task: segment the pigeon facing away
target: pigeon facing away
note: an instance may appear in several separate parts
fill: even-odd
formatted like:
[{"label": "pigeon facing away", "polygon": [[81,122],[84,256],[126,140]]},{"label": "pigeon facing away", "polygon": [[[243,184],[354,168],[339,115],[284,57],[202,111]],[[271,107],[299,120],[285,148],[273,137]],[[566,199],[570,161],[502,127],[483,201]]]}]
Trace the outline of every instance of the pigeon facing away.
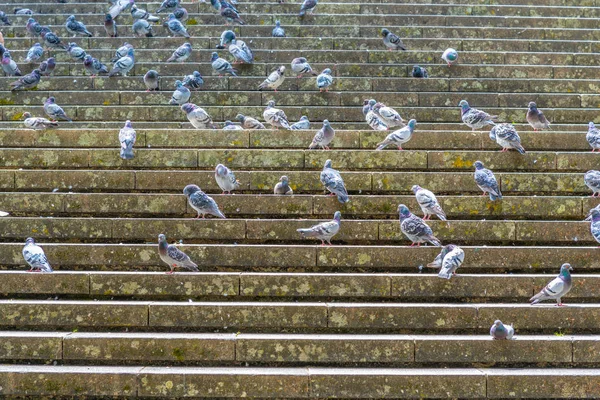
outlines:
[{"label": "pigeon facing away", "polygon": [[134,48],[129,48],[126,55],[118,59],[113,65],[113,69],[109,72],[109,77],[114,76],[117,74],[121,74],[123,76],[127,76],[127,74],[133,67],[135,62],[134,55]]},{"label": "pigeon facing away", "polygon": [[383,37],[383,41],[384,45],[388,48],[388,51],[399,50],[406,50],[406,47],[398,36],[388,30],[388,29],[381,29],[381,36]]},{"label": "pigeon facing away", "polygon": [[314,76],[315,76],[319,75],[314,71],[313,72],[312,68],[305,57],[300,57],[292,60],[291,65],[291,69],[294,73],[298,74],[296,78],[301,78],[303,74],[308,73]]},{"label": "pigeon facing away", "polygon": [[238,125],[235,125],[232,121],[228,120],[224,122],[224,125],[223,130],[243,130],[243,127]]},{"label": "pigeon facing away", "polygon": [[363,112],[365,115],[365,119],[368,124],[372,129],[381,131],[382,130],[388,130],[388,127],[378,115],[373,111],[371,103],[375,104],[375,100],[371,99],[372,100],[365,100],[363,107]]},{"label": "pigeon facing away", "polygon": [[137,37],[153,37],[153,29],[151,24],[146,20],[136,20],[132,26],[132,30]]},{"label": "pigeon facing away", "polygon": [[44,103],[44,111],[55,123],[58,119],[67,121],[72,122],[72,119],[68,117],[64,111],[55,101],[55,97],[49,97]]},{"label": "pigeon facing away", "polygon": [[133,49],[133,46],[127,42],[124,42],[124,44],[116,50],[115,55],[110,61],[113,63],[121,58],[126,56],[129,51],[129,49]]},{"label": "pigeon facing away", "polygon": [[67,31],[75,37],[78,34],[89,37],[93,36],[91,32],[89,32],[84,24],[76,20],[74,15],[70,15],[67,19],[65,25]]},{"label": "pigeon facing away", "polygon": [[186,21],[187,21],[188,17],[189,16],[187,10],[184,8],[180,7],[178,8],[177,8],[172,12],[176,19],[183,23]]},{"label": "pigeon facing away", "polygon": [[590,212],[591,223],[590,228],[592,235],[599,244],[600,242],[600,212],[597,208],[593,208]]},{"label": "pigeon facing away", "polygon": [[182,63],[190,57],[192,51],[192,47],[190,43],[186,42],[175,50],[172,54],[167,61],[168,62],[180,62]]},{"label": "pigeon facing away", "polygon": [[269,101],[267,106],[263,113],[264,120],[272,126],[277,129],[281,128],[286,129],[291,129],[286,115],[285,115],[284,111],[276,108],[274,109],[275,103],[272,99],[271,101]]},{"label": "pigeon facing away", "polygon": [[591,147],[593,153],[597,149],[600,153],[600,129],[596,128],[594,123],[593,122],[589,122],[588,127],[588,131],[586,135],[586,139]]},{"label": "pigeon facing away", "polygon": [[222,58],[220,58],[216,52],[213,51],[211,61],[213,70],[219,74],[219,77],[223,76],[223,74],[229,74],[232,76],[237,76],[236,71],[229,62]]},{"label": "pigeon facing away", "polygon": [[186,112],[187,117],[191,124],[197,129],[204,129],[208,128],[215,129],[212,119],[205,110],[192,103],[186,103],[181,106],[182,111]]},{"label": "pigeon facing away", "polygon": [[136,141],[136,131],[132,128],[131,121],[127,120],[123,128],[119,131],[120,151],[120,158],[127,160],[134,158],[133,147]]},{"label": "pigeon facing away", "polygon": [[49,58],[42,62],[39,67],[40,73],[43,76],[50,76],[53,72],[56,66],[56,61],[54,57],[49,57]]},{"label": "pigeon facing away", "polygon": [[388,135],[383,142],[378,143],[376,150],[382,150],[389,145],[394,145],[398,147],[398,150],[403,150],[402,145],[410,140],[416,126],[416,119],[411,119],[407,126],[393,132]]},{"label": "pigeon facing away", "polygon": [[240,25],[245,25],[245,21],[242,20],[239,14],[234,8],[226,7],[221,7],[220,11],[220,15],[224,18],[226,19],[226,23],[229,25],[230,23],[234,22]]},{"label": "pigeon facing away", "polygon": [[535,131],[546,129],[550,129],[550,124],[542,112],[538,110],[537,106],[535,102],[530,102],[528,105],[528,110],[526,116],[528,123],[533,127]]},{"label": "pigeon facing away", "polygon": [[173,36],[180,36],[188,38],[192,37],[188,34],[187,30],[183,24],[176,18],[174,14],[170,13],[172,14],[169,14],[168,21],[166,22],[166,26]]},{"label": "pigeon facing away", "polygon": [[161,18],[154,16],[153,17],[150,13],[143,9],[139,9],[135,4],[132,4],[130,12],[134,20],[141,19],[148,20],[146,21],[153,22],[159,22]]},{"label": "pigeon facing away", "polygon": [[183,193],[187,196],[189,204],[192,208],[198,212],[196,219],[200,218],[201,215],[203,220],[206,214],[213,215],[219,218],[225,219],[226,218],[219,209],[218,206],[214,200],[200,189],[197,185],[188,185],[184,188]]},{"label": "pigeon facing away", "polygon": [[498,199],[502,199],[502,193],[501,193],[496,179],[492,171],[488,169],[486,169],[481,161],[476,161],[474,165],[476,169],[474,174],[474,178],[477,185],[483,192],[483,196],[489,193],[489,197],[492,202]]},{"label": "pigeon facing away", "polygon": [[509,326],[504,325],[501,320],[496,320],[490,329],[490,334],[494,340],[510,340],[514,338],[514,328],[512,324]]},{"label": "pigeon facing away", "polygon": [[63,44],[60,38],[55,34],[51,32],[44,32],[43,36],[42,36],[47,47],[52,48],[58,48],[65,49],[68,47],[67,46]]},{"label": "pigeon facing away", "polygon": [[430,263],[426,266],[434,268],[440,268],[438,275],[439,278],[449,279],[456,274],[456,270],[462,265],[465,255],[464,251],[456,245],[451,244],[443,247],[441,251],[432,263]]},{"label": "pigeon facing away", "polygon": [[25,245],[22,251],[23,256],[26,262],[31,268],[28,272],[53,272],[53,270],[49,263],[43,250],[40,246],[38,246],[33,238],[30,237],[26,239]]},{"label": "pigeon facing away", "polygon": [[325,163],[320,175],[320,181],[331,194],[337,196],[339,202],[343,204],[349,202],[349,198],[348,193],[345,187],[344,181],[338,171],[332,168],[332,161],[328,159]]},{"label": "pigeon facing away", "polygon": [[24,121],[25,126],[30,129],[39,130],[45,130],[45,129],[58,126],[58,122],[53,122],[43,117],[39,117],[33,118],[29,112],[23,113]]},{"label": "pigeon facing away", "polygon": [[433,235],[433,232],[429,226],[419,217],[411,213],[409,209],[404,204],[400,204],[398,208],[400,223],[400,227],[401,231],[408,239],[412,241],[411,247],[416,246],[414,245],[420,246],[421,243],[428,242],[436,246],[441,246],[441,242]]},{"label": "pigeon facing away", "polygon": [[204,82],[202,75],[197,71],[194,71],[193,74],[184,76],[184,77],[182,82],[184,86],[191,90],[194,89],[199,89],[203,86]]},{"label": "pigeon facing away", "polygon": [[312,15],[313,14],[318,2],[317,0],[304,0],[301,6],[300,12],[299,13],[299,17],[302,17],[301,18],[305,16],[307,12]]},{"label": "pigeon facing away", "polygon": [[40,43],[35,43],[28,51],[27,56],[24,62],[29,63],[31,63],[40,59],[43,55],[44,50]]},{"label": "pigeon facing away", "polygon": [[321,246],[325,246],[325,241],[331,246],[331,238],[336,235],[339,231],[340,227],[341,215],[341,211],[336,211],[333,220],[315,225],[309,228],[305,229],[296,229],[304,238],[308,238],[313,237],[318,239],[322,242]]},{"label": "pigeon facing away", "polygon": [[117,29],[117,24],[110,14],[106,14],[105,16],[104,27],[106,34],[110,37],[116,37],[118,36]]},{"label": "pigeon facing away", "polygon": [[310,129],[310,122],[307,116],[302,116],[299,121],[291,125],[290,128],[292,130],[305,130]]},{"label": "pigeon facing away", "polygon": [[83,62],[84,66],[88,72],[90,72],[92,78],[101,73],[108,74],[109,71],[106,65],[102,64],[99,60],[89,55],[86,55]]},{"label": "pigeon facing away", "polygon": [[[386,126],[390,127],[399,126],[404,126],[405,122],[397,111],[390,107],[388,107],[382,103],[375,103],[375,100],[371,99],[369,102],[371,107],[374,113],[376,113]],[[373,104],[370,103],[373,102]]]},{"label": "pigeon facing away", "polygon": [[443,53],[441,58],[446,62],[449,67],[456,63],[458,59],[458,53],[455,49],[449,48],[443,52]]},{"label": "pigeon facing away", "polygon": [[11,57],[9,52],[5,51],[2,57],[1,61],[1,65],[4,72],[6,76],[21,76],[22,74],[16,63]]},{"label": "pigeon facing away", "polygon": [[459,107],[461,107],[461,117],[463,122],[474,131],[487,125],[495,125],[495,122],[493,120],[497,119],[497,116],[492,116],[485,112],[474,108],[471,108],[466,100],[461,100],[459,103]]},{"label": "pigeon facing away", "polygon": [[288,177],[284,175],[280,178],[279,182],[275,185],[274,190],[274,194],[277,195],[290,195],[294,194],[292,189],[289,185],[289,181]]},{"label": "pigeon facing away", "polygon": [[430,220],[432,215],[436,215],[440,220],[445,221],[447,220],[446,215],[439,203],[435,195],[430,191],[421,187],[418,185],[414,185],[411,189],[415,195],[416,199],[424,214],[423,220]]},{"label": "pigeon facing away", "polygon": [[86,54],[86,51],[75,43],[69,43],[68,48],[67,46],[67,51],[72,58],[77,61],[81,61],[85,58]]},{"label": "pigeon facing away", "polygon": [[170,271],[166,274],[173,274],[175,268],[183,268],[197,273],[199,270],[196,264],[192,262],[188,256],[174,245],[168,245],[165,234],[159,234],[158,239],[159,255],[162,261],[169,265]]},{"label": "pigeon facing away", "polygon": [[584,181],[585,185],[593,191],[593,193],[591,197],[595,197],[597,194],[599,198],[600,196],[600,171],[596,170],[591,170],[587,172],[586,172],[584,176]]},{"label": "pigeon facing away", "polygon": [[39,82],[41,78],[40,72],[38,69],[34,69],[31,73],[21,77],[17,81],[10,83],[11,91],[15,91],[25,89],[31,89],[36,87]]},{"label": "pigeon facing away", "polygon": [[181,81],[177,80],[175,84],[176,89],[175,89],[169,102],[170,105],[178,105],[180,106],[188,102],[189,98],[190,98],[191,94],[190,90],[186,87],[185,87]]},{"label": "pigeon facing away", "polygon": [[323,127],[317,132],[308,148],[311,149],[319,148],[329,150],[328,146],[335,137],[335,131],[331,126],[328,120],[323,120]]},{"label": "pigeon facing away", "polygon": [[526,151],[521,144],[521,140],[515,128],[512,124],[507,123],[503,123],[494,126],[491,130],[489,134],[490,139],[497,142],[497,143],[504,148],[500,152],[505,152],[512,148],[516,150],[521,154],[525,154]]},{"label": "pigeon facing away", "polygon": [[244,129],[265,129],[265,126],[259,121],[251,117],[248,117],[242,114],[236,114],[236,119],[240,121],[241,125]]},{"label": "pigeon facing away", "polygon": [[273,28],[272,33],[272,37],[286,37],[285,30],[282,28],[279,19],[278,21],[277,19],[275,28]]},{"label": "pigeon facing away", "polygon": [[228,168],[222,164],[218,164],[215,170],[215,179],[218,185],[224,193],[221,194],[231,194],[231,191],[240,188],[240,183],[235,177],[234,173]]},{"label": "pigeon facing away", "polygon": [[328,87],[332,85],[333,81],[332,73],[331,69],[327,68],[326,68],[318,75],[316,83],[319,90],[321,93],[324,89],[327,93],[328,91]]},{"label": "pigeon facing away", "polygon": [[159,90],[159,86],[160,76],[158,72],[154,70],[150,70],[144,75],[143,80],[147,88],[147,92],[152,91],[157,91]]},{"label": "pigeon facing away", "polygon": [[531,304],[533,305],[546,300],[557,300],[557,306],[562,306],[563,304],[561,298],[569,292],[572,286],[572,278],[569,271],[573,270],[569,263],[564,263],[561,267],[559,275],[545,286],[541,291],[530,299]]},{"label": "pigeon facing away", "polygon": [[413,65],[412,76],[412,77],[417,78],[428,78],[428,73],[426,69],[426,68],[415,65],[414,67]]},{"label": "pigeon facing away", "polygon": [[262,91],[264,89],[273,89],[276,93],[278,87],[282,84],[285,79],[284,73],[285,69],[285,66],[280,66],[267,77],[264,82],[259,85],[259,91]]}]

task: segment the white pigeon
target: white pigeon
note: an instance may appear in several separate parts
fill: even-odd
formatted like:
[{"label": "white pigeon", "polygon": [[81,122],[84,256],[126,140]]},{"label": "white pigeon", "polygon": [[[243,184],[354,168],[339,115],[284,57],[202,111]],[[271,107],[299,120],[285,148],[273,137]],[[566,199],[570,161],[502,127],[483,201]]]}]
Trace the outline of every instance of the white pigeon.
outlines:
[{"label": "white pigeon", "polygon": [[282,84],[285,79],[284,73],[285,69],[284,65],[280,67],[273,71],[263,82],[259,87],[259,91],[266,89],[273,89],[276,93],[278,87]]}]

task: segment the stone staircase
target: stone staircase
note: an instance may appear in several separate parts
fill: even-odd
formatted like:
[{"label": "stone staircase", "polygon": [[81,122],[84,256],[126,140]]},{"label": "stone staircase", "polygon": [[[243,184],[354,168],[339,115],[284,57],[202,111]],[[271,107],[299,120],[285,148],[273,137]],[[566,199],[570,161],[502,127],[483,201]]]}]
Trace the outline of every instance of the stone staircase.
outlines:
[{"label": "stone staircase", "polygon": [[[209,60],[224,28],[222,19],[208,3],[186,3],[193,54],[183,65],[165,61],[185,39],[167,37],[166,29],[156,24],[154,38],[133,38],[129,11],[118,18],[120,38],[107,38],[101,22],[109,4],[90,0],[62,3],[0,0],[13,25],[0,27],[7,47],[24,74],[38,65],[22,63],[32,43],[24,27],[28,17],[11,15],[15,6],[28,8],[66,42],[74,42],[106,64],[125,41],[135,46],[136,64],[128,77],[92,77],[63,51],[50,52],[59,61],[53,77],[43,78],[36,90],[10,93],[11,77],[0,77],[0,209],[11,214],[0,219],[0,398],[64,399],[137,398],[360,398],[421,399],[600,398],[600,251],[584,219],[589,209],[599,204],[582,180],[585,171],[600,168],[600,155],[591,153],[585,138],[588,121],[599,121],[600,0],[464,0],[454,1],[352,0],[320,1],[315,16],[298,20],[299,3],[255,0],[237,5],[247,25],[232,28],[255,51],[255,65],[239,67],[239,78],[214,77]],[[422,216],[411,190],[415,183],[436,193],[450,220],[428,222],[443,244],[456,243],[466,251],[465,262],[451,281],[441,280],[426,266],[440,250],[431,246],[411,248],[399,229],[397,207],[400,202]],[[176,80],[198,69],[206,82],[189,100],[203,107],[220,127],[240,113],[260,119],[268,101],[273,100],[294,122],[306,114],[313,123],[308,131],[253,131],[193,130],[179,107],[167,105]],[[373,151],[388,132],[370,131],[361,113],[363,99],[374,98],[419,121],[414,135],[403,151]],[[461,123],[458,102],[462,99],[516,126],[528,154],[501,153],[484,128],[474,133]],[[553,278],[564,261],[574,267],[574,287],[564,299],[568,307],[530,306],[527,300]],[[167,266],[159,259],[156,240],[159,232],[178,242],[202,272],[166,275]],[[47,131],[25,130],[22,121],[24,111],[43,117],[42,103],[52,95],[74,121]],[[228,219],[197,220],[181,189],[196,183],[216,200]],[[342,228],[329,248],[301,238],[295,229],[330,219],[335,211],[342,212]],[[318,176],[326,158],[341,172],[352,199],[345,205],[325,195]],[[56,271],[51,274],[28,274],[20,251],[27,236],[36,237]],[[293,77],[288,63],[303,55],[317,71],[332,67],[335,82],[328,93],[319,93],[313,77]],[[490,203],[473,182],[473,164],[478,159],[495,172],[505,199]],[[219,162],[233,169],[242,186],[234,195],[221,195],[212,171]],[[137,132],[134,160],[119,158],[117,132],[129,118]],[[324,118],[337,130],[331,151],[306,150]],[[535,132],[525,122],[527,103],[534,100],[552,123],[551,131]],[[258,92],[258,85],[280,64],[288,67],[287,79],[277,92]],[[496,318],[515,325],[517,340],[493,342],[487,332]],[[383,26],[402,36],[408,52],[387,52],[378,33]],[[70,13],[87,25],[94,37],[72,39],[63,26]],[[151,68],[161,73],[161,91],[147,94],[141,77]],[[288,175],[295,196],[271,195],[281,175]],[[439,57],[448,46],[459,50],[459,64],[448,68]],[[415,79],[410,75],[414,63],[427,67],[430,79]],[[283,40],[270,37],[275,20],[279,20],[289,36]],[[144,3],[139,6],[153,13],[160,3]]]}]

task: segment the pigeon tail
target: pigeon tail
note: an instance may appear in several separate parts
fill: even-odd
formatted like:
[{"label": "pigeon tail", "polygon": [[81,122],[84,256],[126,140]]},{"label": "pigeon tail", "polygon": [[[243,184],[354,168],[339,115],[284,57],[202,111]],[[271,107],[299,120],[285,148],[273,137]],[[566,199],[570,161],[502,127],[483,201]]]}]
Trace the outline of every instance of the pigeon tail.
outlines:
[{"label": "pigeon tail", "polygon": [[442,245],[440,241],[434,236],[433,235],[429,235],[423,238],[432,244],[437,247],[441,247]]},{"label": "pigeon tail", "polygon": [[133,148],[121,148],[120,155],[121,158],[126,160],[133,159],[134,157]]}]

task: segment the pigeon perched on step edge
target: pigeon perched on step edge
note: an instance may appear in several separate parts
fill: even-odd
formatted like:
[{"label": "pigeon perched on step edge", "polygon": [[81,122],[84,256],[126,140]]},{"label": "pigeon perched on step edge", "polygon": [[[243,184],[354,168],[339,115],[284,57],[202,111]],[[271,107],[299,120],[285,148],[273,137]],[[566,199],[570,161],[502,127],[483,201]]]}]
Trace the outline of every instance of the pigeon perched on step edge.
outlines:
[{"label": "pigeon perched on step edge", "polygon": [[233,55],[235,59],[235,63],[239,63],[252,64],[254,60],[253,52],[249,47],[244,41],[237,38],[234,32],[230,30],[226,30],[221,34],[219,48],[224,48],[227,44],[229,52]]},{"label": "pigeon perched on step edge", "polygon": [[239,125],[234,124],[232,121],[228,120],[224,122],[224,125],[223,130],[243,130],[243,127]]},{"label": "pigeon perched on step edge", "polygon": [[189,58],[192,52],[192,45],[187,42],[177,48],[167,60],[167,62],[180,62],[182,63]]},{"label": "pigeon perched on step edge", "polygon": [[191,37],[187,31],[184,25],[177,19],[173,13],[168,15],[168,19],[165,24],[171,34],[176,37],[179,36],[189,38]]},{"label": "pigeon perched on step edge", "polygon": [[402,128],[391,133],[386,137],[384,141],[378,143],[376,150],[382,150],[389,145],[393,145],[398,147],[398,151],[399,150],[403,151],[402,144],[407,143],[412,137],[412,135],[416,126],[416,119],[411,119],[408,123],[408,125]]},{"label": "pigeon perched on step edge", "polygon": [[10,84],[11,88],[11,91],[15,91],[19,90],[35,88],[39,82],[41,78],[40,72],[38,69],[34,69],[30,74],[25,75],[21,77],[16,81],[15,81]]},{"label": "pigeon perched on step edge", "polygon": [[[405,126],[405,120],[403,120],[399,113],[394,109],[385,105],[385,104],[378,102],[375,103],[375,100],[371,99],[369,101],[372,108],[373,112],[375,112],[380,119],[384,122],[387,127]],[[373,104],[370,103],[373,102]]]},{"label": "pigeon perched on step edge", "polygon": [[586,135],[586,139],[591,147],[593,153],[597,149],[599,153],[600,151],[600,131],[597,127],[596,129],[594,122],[589,122],[588,127],[588,131]]},{"label": "pigeon perched on step edge", "polygon": [[154,36],[153,29],[152,25],[146,20],[137,20],[133,23],[132,28],[132,30],[137,37],[152,37]]},{"label": "pigeon perched on step edge", "polygon": [[90,55],[86,55],[83,61],[83,65],[90,74],[92,78],[96,77],[99,74],[108,74],[109,71],[106,65],[102,64],[98,59],[94,58]]},{"label": "pigeon perched on step edge", "polygon": [[117,29],[118,29],[116,21],[114,20],[110,14],[106,14],[105,17],[104,23],[104,27],[106,34],[110,37],[117,37],[118,35]]},{"label": "pigeon perched on step edge", "polygon": [[171,12],[180,6],[180,4],[179,0],[164,0],[161,4],[159,8],[157,9],[156,13],[159,13],[163,11]]},{"label": "pigeon perched on step edge", "polygon": [[303,74],[310,74],[314,76],[318,75],[312,68],[305,57],[300,57],[298,58],[294,58],[291,63],[291,69],[294,73],[298,74],[296,78],[301,78]]},{"label": "pigeon perched on step edge", "polygon": [[184,84],[178,79],[175,83],[175,89],[169,102],[170,105],[177,105],[181,106],[189,101],[191,94],[190,90],[186,87],[182,85]]},{"label": "pigeon perched on step edge", "polygon": [[185,112],[188,119],[193,126],[197,129],[206,129],[208,128],[213,129],[217,129],[213,123],[212,119],[205,110],[198,106],[192,103],[186,103],[181,106],[181,110]]},{"label": "pigeon perched on step edge", "polygon": [[335,137],[335,130],[331,126],[328,120],[323,120],[323,126],[315,135],[310,145],[309,144],[309,149],[314,149],[318,147],[324,149],[329,150],[328,146]]},{"label": "pigeon perched on step edge", "polygon": [[381,29],[381,36],[383,37],[383,41],[384,45],[388,48],[388,51],[399,50],[406,50],[406,47],[398,36],[388,30],[388,29]]},{"label": "pigeon perched on step edge", "polygon": [[4,72],[6,76],[22,76],[22,74],[16,63],[11,57],[9,52],[5,51],[3,55],[0,63]]},{"label": "pigeon perched on step edge", "polygon": [[61,40],[57,35],[52,32],[44,32],[43,37],[45,43],[48,48],[55,48],[66,49],[67,47]]},{"label": "pigeon perched on step edge", "polygon": [[343,204],[349,202],[349,197],[343,180],[339,172],[332,168],[332,161],[328,159],[325,163],[320,175],[320,181],[331,194],[337,196],[338,201]]},{"label": "pigeon perched on step edge", "polygon": [[150,69],[152,70],[147,71],[143,78],[144,83],[147,88],[146,92],[151,91],[158,91],[159,89],[160,76],[158,72],[155,70]]},{"label": "pigeon perched on step edge", "polygon": [[422,219],[411,213],[409,209],[403,204],[399,204],[398,209],[401,232],[410,240],[412,241],[411,247],[416,246],[414,245],[420,246],[421,243],[429,242],[435,246],[441,246],[441,242],[433,235],[433,231],[431,229]]},{"label": "pigeon perched on step edge", "polygon": [[276,21],[276,26],[273,28],[272,33],[272,37],[286,37],[285,30],[282,28],[279,20]]},{"label": "pigeon perched on step edge", "polygon": [[22,254],[26,262],[30,266],[30,270],[27,272],[53,272],[53,270],[49,263],[47,258],[42,248],[38,246],[33,238],[30,237],[25,240],[25,246],[23,247]]},{"label": "pigeon perched on step edge", "polygon": [[430,191],[421,187],[418,185],[414,185],[411,189],[415,195],[415,197],[424,214],[423,220],[430,220],[432,215],[437,216],[440,220],[445,221],[447,220],[446,215],[438,201],[435,195]]},{"label": "pigeon perched on step edge", "polygon": [[191,90],[195,90],[199,89],[203,86],[204,82],[202,75],[197,71],[194,71],[192,74],[184,76],[182,82],[184,86]]},{"label": "pigeon perched on step edge", "polygon": [[135,63],[134,52],[134,48],[129,48],[126,55],[120,58],[114,62],[113,67],[109,74],[109,77],[114,76],[117,74],[121,74],[122,76],[126,77],[128,72],[132,69]]},{"label": "pigeon perched on step edge", "polygon": [[83,61],[86,55],[86,51],[75,43],[69,43],[67,49],[67,51],[71,57],[72,58],[77,61]]},{"label": "pigeon perched on step edge", "polygon": [[127,120],[124,126],[120,131],[118,136],[120,143],[120,158],[127,160],[134,158],[133,147],[136,141],[136,131],[132,127],[131,121]]},{"label": "pigeon perched on step edge", "polygon": [[564,263],[561,267],[559,275],[545,286],[541,291],[530,299],[531,304],[533,305],[546,300],[557,300],[557,306],[562,306],[563,304],[561,299],[572,289],[572,278],[569,271],[574,270],[569,263]]},{"label": "pigeon perched on step edge", "polygon": [[501,320],[496,320],[490,329],[490,334],[494,340],[509,340],[514,339],[514,328],[512,324],[509,326],[503,324]]},{"label": "pigeon perched on step edge", "polygon": [[411,75],[415,78],[428,78],[428,73],[426,69],[426,68],[415,65],[413,68]]},{"label": "pigeon perched on step edge", "polygon": [[282,84],[285,79],[285,74],[284,76],[285,66],[281,66],[273,71],[259,86],[258,90],[261,91],[265,89],[273,89],[276,93],[278,87]]},{"label": "pigeon perched on step edge", "polygon": [[234,173],[228,168],[222,164],[218,164],[215,169],[215,179],[218,185],[224,193],[221,194],[231,194],[231,191],[240,188],[240,183],[236,178]]},{"label": "pigeon perched on step edge", "polygon": [[276,129],[282,128],[287,130],[291,129],[286,115],[284,111],[279,109],[275,108],[275,102],[272,100],[268,102],[268,103],[266,108],[263,113],[263,117],[266,122]]},{"label": "pigeon perched on step edge", "polygon": [[146,21],[153,22],[159,22],[160,18],[152,15],[147,11],[143,9],[138,8],[135,4],[132,4],[130,12],[134,20],[141,19],[148,20]]},{"label": "pigeon perched on step edge", "polygon": [[451,48],[447,48],[443,53],[441,57],[447,64],[448,66],[449,67],[456,63],[458,59],[458,53],[455,49]]},{"label": "pigeon perched on step edge", "polygon": [[333,220],[325,222],[318,224],[306,229],[297,229],[297,232],[299,232],[303,238],[315,238],[321,240],[322,243],[321,246],[325,246],[325,241],[331,246],[331,239],[339,232],[341,219],[341,211],[336,211],[334,215]]},{"label": "pigeon perched on step edge", "polygon": [[544,115],[543,112],[538,109],[535,102],[530,102],[528,105],[528,110],[526,116],[527,121],[534,129],[534,131],[542,130],[546,129],[550,129],[550,124]]},{"label": "pigeon perched on step edge", "polygon": [[44,130],[48,128],[57,127],[59,123],[53,122],[45,118],[41,117],[32,117],[28,111],[22,114],[24,119],[24,124],[27,128],[37,130]]},{"label": "pigeon perched on step edge", "polygon": [[443,247],[441,251],[432,263],[428,263],[428,267],[440,269],[438,277],[446,279],[449,279],[456,274],[456,270],[462,265],[465,255],[464,251],[459,247],[453,244],[450,244]]},{"label": "pigeon perched on step edge", "polygon": [[493,116],[483,111],[470,107],[468,102],[465,100],[461,100],[459,103],[459,107],[461,107],[461,117],[463,122],[474,131],[487,125],[495,125],[494,119],[497,119],[497,116]]},{"label": "pigeon perched on step edge", "polygon": [[308,13],[313,16],[313,14],[318,2],[317,0],[304,0],[301,6],[299,14],[299,17],[302,18]]},{"label": "pigeon perched on step edge", "polygon": [[28,20],[25,27],[30,37],[34,38],[38,36],[37,30],[40,25],[34,18],[28,18]]},{"label": "pigeon perched on step edge", "polygon": [[24,62],[29,63],[35,62],[37,61],[43,56],[44,50],[40,43],[35,43],[28,51],[27,56]]},{"label": "pigeon perched on step edge", "polygon": [[596,170],[590,170],[585,173],[584,178],[584,182],[587,187],[591,189],[593,193],[591,197],[595,197],[597,194],[600,198],[600,171]]},{"label": "pigeon perched on step edge", "polygon": [[317,77],[316,83],[320,92],[324,92],[322,91],[328,92],[329,88],[329,86],[331,86],[333,82],[333,78],[331,69],[327,68],[326,67]]},{"label": "pigeon perched on step edge", "polygon": [[72,122],[72,119],[68,117],[64,111],[55,101],[55,97],[49,97],[44,103],[44,110],[47,115],[54,121],[60,120],[64,120]]},{"label": "pigeon perched on step edge", "polygon": [[188,11],[184,8],[182,7],[181,7],[174,9],[172,13],[178,21],[179,20],[182,24],[187,20],[189,16]]},{"label": "pigeon perched on step edge", "polygon": [[261,122],[254,118],[245,116],[246,115],[241,114],[237,114],[236,119],[240,121],[241,125],[244,129],[266,129],[264,125]]},{"label": "pigeon perched on step edge", "polygon": [[191,207],[198,212],[196,219],[200,218],[204,219],[206,214],[212,215],[216,217],[224,219],[226,218],[219,209],[215,201],[209,196],[205,193],[196,185],[191,184],[186,186],[183,191],[186,196]]},{"label": "pigeon perched on step edge", "polygon": [[53,72],[56,66],[56,61],[54,57],[49,57],[49,58],[42,62],[39,67],[40,73],[43,76],[50,76]]},{"label": "pigeon perched on step edge", "polygon": [[244,20],[242,19],[236,9],[229,7],[221,7],[220,11],[220,15],[224,18],[225,18],[227,25],[228,25],[234,22],[240,25],[244,25],[246,24]]},{"label": "pigeon perched on step edge", "polygon": [[494,126],[491,130],[489,134],[490,139],[498,143],[502,148],[501,152],[505,152],[511,149],[515,149],[521,154],[525,154],[526,151],[521,144],[521,140],[515,128],[512,124],[508,123],[503,123]]},{"label": "pigeon perched on step edge", "polygon": [[363,113],[365,116],[365,120],[370,127],[375,130],[381,131],[382,130],[388,130],[388,127],[378,115],[374,112],[372,108],[375,103],[376,105],[375,99],[365,100],[363,107]]},{"label": "pigeon perched on step edge", "polygon": [[306,130],[310,129],[310,122],[307,116],[302,116],[299,121],[291,125],[290,128],[292,130]]},{"label": "pigeon perched on step edge", "polygon": [[174,245],[168,245],[165,234],[160,234],[158,237],[158,241],[159,255],[162,261],[169,265],[170,271],[166,274],[173,274],[175,268],[183,268],[197,273],[199,270],[196,264],[192,262],[188,256]]},{"label": "pigeon perched on step edge", "polygon": [[289,185],[289,181],[288,177],[284,175],[280,178],[278,183],[275,185],[274,190],[274,194],[277,195],[290,195],[294,194],[292,189]]},{"label": "pigeon perched on step edge", "polygon": [[34,14],[34,13],[31,9],[25,8],[15,8],[14,10],[14,14],[17,15],[28,15],[30,16]]},{"label": "pigeon perched on step edge", "polygon": [[121,58],[126,56],[130,49],[133,49],[133,46],[127,42],[124,42],[124,44],[116,50],[115,55],[110,61],[113,63],[120,59]]},{"label": "pigeon perched on step edge", "polygon": [[223,74],[228,74],[232,76],[237,76],[236,71],[229,62],[222,58],[220,58],[216,52],[212,53],[211,61],[213,70],[219,74],[219,78],[223,76]]},{"label": "pigeon perched on step edge", "polygon": [[85,24],[76,20],[74,15],[70,15],[67,19],[65,25],[67,31],[75,37],[79,34],[83,36],[90,37],[94,35],[86,29]]},{"label": "pigeon perched on step edge", "polygon": [[597,208],[593,208],[595,209],[590,210],[591,223],[590,228],[592,235],[597,242],[600,243],[600,212]]},{"label": "pigeon perched on step edge", "polygon": [[502,199],[502,194],[500,190],[496,179],[492,171],[488,169],[486,169],[481,161],[476,161],[474,164],[475,169],[474,178],[477,185],[483,192],[483,196],[489,193],[489,197],[491,201]]}]

